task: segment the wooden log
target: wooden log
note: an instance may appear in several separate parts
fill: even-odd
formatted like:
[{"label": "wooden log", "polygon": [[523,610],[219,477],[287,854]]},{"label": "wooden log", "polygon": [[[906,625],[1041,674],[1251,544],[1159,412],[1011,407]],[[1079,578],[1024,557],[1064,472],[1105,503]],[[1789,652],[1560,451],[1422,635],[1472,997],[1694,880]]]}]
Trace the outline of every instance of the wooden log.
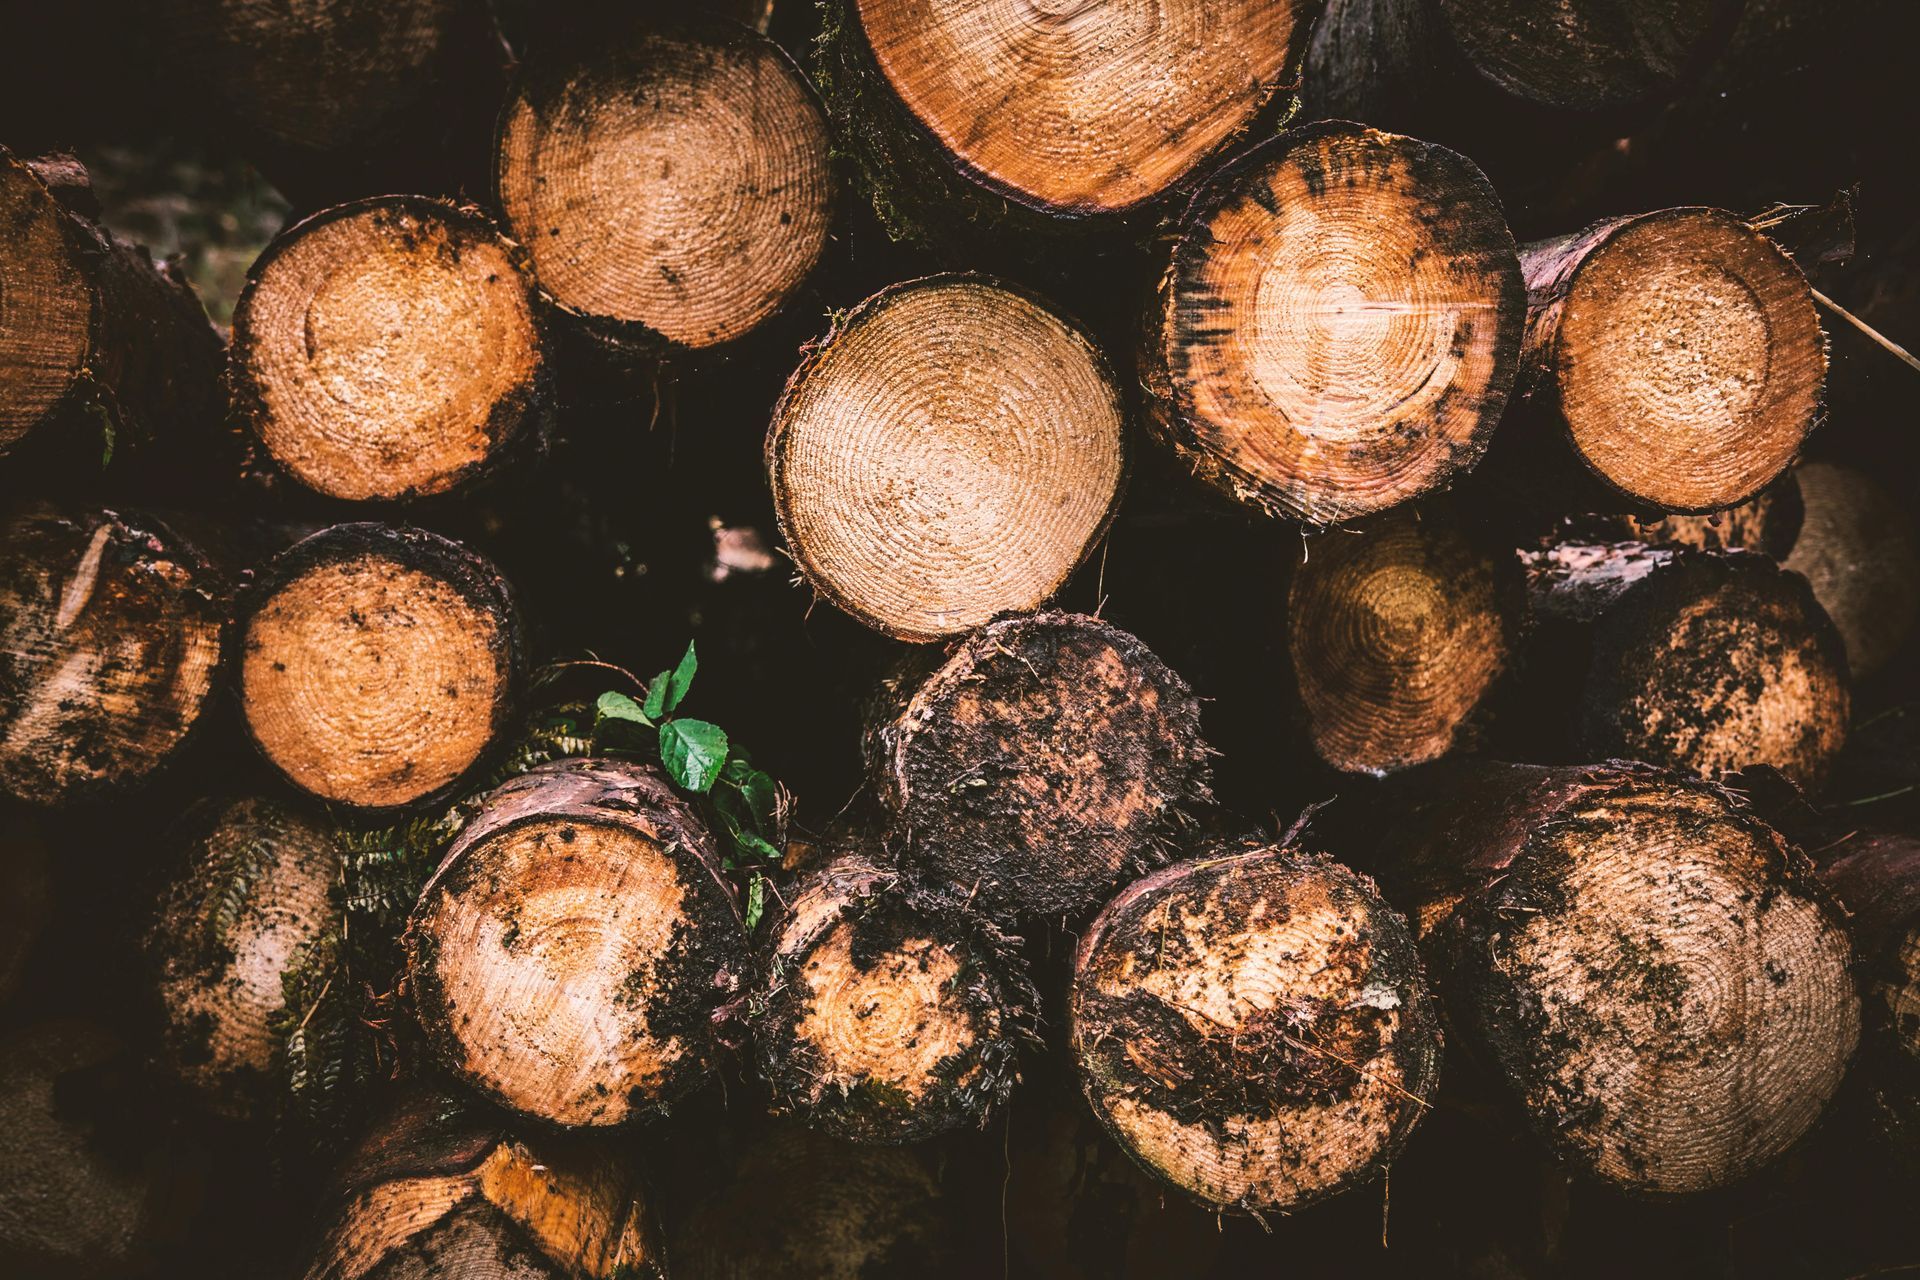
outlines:
[{"label": "wooden log", "polygon": [[533,285],[522,269],[526,256],[475,208],[412,196],[385,196],[332,207],[285,230],[255,261],[235,311],[229,374],[233,413],[279,467],[319,493],[350,500],[391,500],[440,494],[475,480],[530,438],[536,448],[551,408]]},{"label": "wooden log", "polygon": [[1801,531],[1784,563],[1785,567],[1804,576],[1844,640],[1849,664],[1856,681],[1885,669],[1906,644],[1920,615],[1920,536],[1908,506],[1866,472],[1834,463],[1805,463],[1797,472],[1806,511]]},{"label": "wooden log", "polygon": [[997,915],[1023,919],[1085,916],[1118,885],[1159,863],[1188,810],[1208,800],[1209,752],[1200,737],[1199,703],[1185,683],[1134,637],[1086,615],[1049,612],[994,621],[974,634],[922,680],[902,679],[884,696],[867,736],[867,760],[890,825],[889,844],[922,881]]},{"label": "wooden log", "polygon": [[1670,514],[1656,517],[1614,513],[1597,513],[1563,519],[1557,541],[1604,542],[1627,540],[1705,550],[1750,550],[1785,563],[1801,535],[1807,511],[1796,470],[1789,471],[1750,500],[1727,509],[1703,515]]},{"label": "wooden log", "polygon": [[1455,759],[1396,776],[1374,791],[1338,801],[1315,822],[1328,848],[1379,871],[1394,900],[1408,905],[1457,1042],[1503,1085],[1541,1138],[1575,1171],[1636,1194],[1677,1195],[1724,1187],[1765,1166],[1807,1133],[1835,1092],[1854,1052],[1861,1017],[1843,920],[1806,859],[1726,791],[1710,784],[1627,762],[1557,768]]},{"label": "wooden log", "polygon": [[243,601],[239,689],[247,727],[261,751],[292,783],[323,799],[368,810],[414,805],[444,792],[483,758],[515,714],[525,653],[511,590],[492,563],[457,543],[420,529],[359,522],[332,526],[301,540],[274,559]]},{"label": "wooden log", "polygon": [[28,448],[44,449],[70,469],[97,469],[103,456],[144,453],[157,443],[180,447],[217,421],[220,339],[183,276],[170,266],[156,265],[143,248],[116,239],[80,211],[93,207],[85,172],[69,155],[26,160],[0,146],[0,456]]},{"label": "wooden log", "polygon": [[1512,551],[1493,547],[1445,512],[1392,512],[1356,530],[1335,530],[1306,544],[1289,588],[1286,622],[1294,678],[1314,748],[1324,762],[1342,771],[1382,774],[1437,758],[1477,737],[1492,692],[1516,659],[1526,612],[1524,577]]},{"label": "wooden log", "polygon": [[93,1280],[136,1274],[163,1274],[161,1259],[178,1238],[199,1194],[197,1153],[172,1139],[149,1112],[131,1051],[105,1027],[79,1020],[59,1020],[12,1028],[0,1043],[0,1128],[6,1133],[8,1158],[0,1164],[0,1269],[9,1276]]},{"label": "wooden log", "polygon": [[279,1042],[269,1024],[287,1003],[282,976],[340,928],[341,853],[330,829],[272,801],[250,796],[195,816],[184,839],[182,866],[166,888],[146,938],[146,951],[157,972],[166,1063],[207,1109],[242,1121],[274,1114]]},{"label": "wooden log", "polygon": [[1148,207],[1191,185],[1217,155],[1272,111],[1293,75],[1318,5],[1314,0],[1183,0],[1157,5],[1088,5],[1035,19],[1009,0],[951,12],[918,0],[837,0],[828,7],[817,68],[841,140],[854,156],[880,219],[894,235],[923,241],[1000,239],[1009,231],[1058,230]]},{"label": "wooden log", "polygon": [[219,665],[231,580],[196,545],[151,517],[99,508],[32,506],[14,511],[0,526],[0,788],[33,804],[59,804],[144,782],[176,756],[210,708]]},{"label": "wooden log", "polygon": [[1520,247],[1530,300],[1520,383],[1526,411],[1509,424],[1493,453],[1528,486],[1561,484],[1592,508],[1706,514],[1752,499],[1789,466],[1818,419],[1826,374],[1825,342],[1808,284],[1798,267],[1772,242],[1733,215],[1713,209],[1682,208],[1605,220],[1576,233]]},{"label": "wooden log", "polygon": [[1506,403],[1517,369],[1524,305],[1518,258],[1495,192],[1470,160],[1432,144],[1336,122],[1298,129],[1251,151],[1207,181],[1183,219],[1150,319],[1143,375],[1155,432],[1203,480],[1236,499],[1274,515],[1324,526],[1377,512],[1443,486],[1478,463]]},{"label": "wooden log", "polygon": [[0,1005],[4,1005],[19,988],[52,905],[51,854],[42,825],[34,814],[11,804],[0,810]]},{"label": "wooden log", "polygon": [[759,34],[719,20],[662,28],[640,15],[617,23],[593,23],[531,50],[503,112],[498,136],[497,195],[514,237],[527,247],[540,287],[559,309],[614,349],[656,355],[705,349],[743,336],[788,303],[821,256],[831,222],[832,186],[825,115],[805,79],[778,46]]},{"label": "wooden log", "polygon": [[1337,863],[1284,843],[1243,839],[1212,844],[1128,887],[1106,907],[1080,941],[1070,1009],[1072,1049],[1088,1101],[1109,1132],[1148,1171],[1210,1209],[1257,1214],[1292,1211],[1381,1176],[1428,1107],[1438,1083],[1441,1038],[1408,926],[1380,897],[1370,881]]},{"label": "wooden log", "polygon": [[642,1174],[630,1155],[598,1141],[536,1133],[521,1138],[448,1099],[423,1093],[407,1096],[368,1136],[337,1179],[339,1207],[306,1273],[306,1280],[422,1280],[457,1276],[467,1280],[665,1280],[665,1253]]},{"label": "wooden log", "polygon": [[1482,76],[1518,99],[1563,110],[1589,110],[1671,95],[1700,72],[1727,39],[1735,12],[1744,6],[1731,0],[1573,0],[1550,11],[1525,0],[1439,0],[1438,8],[1455,45]]},{"label": "wooden log", "polygon": [[929,894],[865,854],[841,854],[784,891],[749,1007],[755,1022],[755,1061],[780,1111],[799,1114],[816,1127],[849,1141],[890,1144],[918,1141],[955,1128],[984,1127],[1006,1101],[1017,1081],[1019,1043],[1038,1001],[1008,937],[954,905],[951,896]]},{"label": "wooden log", "polygon": [[1823,783],[1846,738],[1851,686],[1843,643],[1804,579],[1753,553],[1696,551],[1622,544],[1566,544],[1526,558],[1534,631],[1526,646],[1533,735],[1516,738],[1580,758],[1627,757],[1711,777],[1757,764],[1773,765],[1804,787]]},{"label": "wooden log", "polygon": [[717,1050],[715,1011],[747,981],[746,944],[734,895],[711,834],[656,771],[621,762],[569,758],[541,766],[490,791],[430,879],[409,922],[406,938],[409,981],[421,1023],[442,1067],[489,1098],[533,1120],[569,1128],[607,1127],[659,1112],[710,1078]]},{"label": "wooden log", "polygon": [[842,610],[897,639],[924,641],[968,631],[1000,613],[1043,606],[1089,553],[1111,521],[1125,475],[1124,408],[1118,384],[1105,358],[1079,328],[1024,291],[975,275],[946,275],[891,286],[852,309],[805,357],[776,405],[766,444],[766,463],[781,531],[806,582]]}]

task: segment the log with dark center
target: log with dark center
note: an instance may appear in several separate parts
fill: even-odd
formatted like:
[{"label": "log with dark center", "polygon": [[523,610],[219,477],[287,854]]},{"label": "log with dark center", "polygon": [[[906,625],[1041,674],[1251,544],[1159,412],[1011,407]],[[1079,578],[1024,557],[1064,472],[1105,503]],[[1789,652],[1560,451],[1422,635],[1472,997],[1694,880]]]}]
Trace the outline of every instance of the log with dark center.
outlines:
[{"label": "log with dark center", "polygon": [[248,595],[241,635],[240,695],[247,725],[260,750],[292,782],[320,798],[371,809],[405,806],[439,793],[468,771],[503,732],[514,711],[523,658],[521,634],[509,588],[494,565],[459,544],[419,529],[364,523],[332,526],[301,541],[277,557]]},{"label": "log with dark center", "polygon": [[1517,1100],[1536,1132],[1573,1168],[1622,1189],[1659,1195],[1699,1192],[1733,1183],[1777,1158],[1813,1125],[1841,1082],[1859,1037],[1860,1012],[1843,918],[1803,857],[1724,790],[1674,774],[1625,763],[1555,768],[1454,759],[1394,777],[1375,792],[1336,803],[1317,825],[1334,851],[1380,871],[1389,891],[1414,912],[1429,970],[1448,1001],[1449,1022]]},{"label": "log with dark center", "polygon": [[[169,267],[157,267],[144,249],[118,240],[78,211],[92,201],[84,170],[69,157],[20,158],[0,146],[0,456],[29,441],[92,468],[104,453],[136,450],[159,439],[178,444],[217,419],[220,341],[188,284]],[[112,435],[102,440],[102,421]]]},{"label": "log with dark center", "polygon": [[106,510],[32,506],[0,520],[0,787],[35,804],[53,804],[143,781],[176,755],[208,709],[219,664],[231,581],[192,543],[149,517]]},{"label": "log with dark center", "polygon": [[1020,1036],[1037,1000],[1008,938],[953,906],[952,898],[930,895],[862,854],[850,853],[836,858],[781,893],[784,908],[772,922],[766,959],[749,1005],[755,1016],[756,1063],[780,1110],[801,1115],[812,1125],[851,1141],[893,1144],[920,1140],[954,1128],[984,1126],[1014,1088]]},{"label": "log with dark center", "polygon": [[855,307],[809,352],[775,408],[765,455],[780,527],[799,570],[813,587],[841,609],[896,638],[921,641],[968,631],[1001,612],[1038,608],[1059,589],[1105,530],[1119,497],[1124,471],[1125,414],[1119,386],[1107,362],[1082,331],[1031,295],[980,276],[950,274],[892,286]]},{"label": "log with dark center", "polygon": [[1485,547],[1457,521],[1440,512],[1394,512],[1357,530],[1335,530],[1309,543],[1289,589],[1286,624],[1294,676],[1316,752],[1331,766],[1348,772],[1384,773],[1437,758],[1461,743],[1493,688],[1514,660],[1525,609],[1523,574],[1511,552]]},{"label": "log with dark center", "polygon": [[663,1280],[668,1272],[647,1189],[630,1154],[593,1140],[543,1134],[513,1135],[443,1097],[409,1095],[373,1129],[337,1180],[338,1207],[305,1280],[437,1280]]},{"label": "log with dark center", "polygon": [[505,107],[498,136],[497,193],[515,238],[527,246],[539,286],[563,310],[615,345],[652,352],[706,348],[739,338],[789,301],[820,257],[829,230],[832,187],[825,116],[804,79],[778,46],[754,32],[717,20],[663,28],[641,19],[587,24],[565,39],[537,45]]},{"label": "log with dark center", "polygon": [[1803,787],[1823,783],[1846,738],[1851,685],[1843,642],[1803,578],[1754,553],[1699,551],[1618,544],[1565,544],[1526,558],[1535,629],[1527,648],[1528,677],[1541,723],[1559,719],[1549,739],[1571,724],[1571,740],[1556,744],[1579,758],[1627,757],[1713,776],[1758,764],[1776,766]]},{"label": "log with dark center", "polygon": [[184,843],[183,867],[164,893],[145,945],[157,971],[167,1063],[211,1111],[241,1119],[270,1114],[278,1043],[269,1022],[285,1005],[284,973],[305,961],[322,939],[338,931],[341,853],[329,828],[271,801],[249,797],[197,816]]},{"label": "log with dark center", "polygon": [[1136,882],[1109,904],[1080,941],[1071,1001],[1071,1046],[1088,1101],[1111,1133],[1146,1169],[1209,1208],[1257,1214],[1292,1211],[1380,1176],[1409,1137],[1437,1087],[1440,1053],[1439,1025],[1421,979],[1412,933],[1363,876],[1294,847],[1258,841],[1227,841]]},{"label": "log with dark center", "polygon": [[1292,77],[1318,5],[1307,0],[1175,0],[1171,3],[1124,0],[1037,9],[1009,0],[954,7],[922,0],[844,0],[829,11],[820,69],[840,131],[874,190],[876,206],[898,231],[921,234],[964,231],[970,215],[1035,212],[1043,222],[1132,210],[1190,182],[1212,157],[1254,125]]},{"label": "log with dark center", "polygon": [[521,269],[524,253],[498,233],[478,210],[418,197],[389,196],[342,205],[315,215],[283,233],[254,263],[236,309],[230,365],[233,411],[281,468],[320,493],[349,500],[396,499],[442,493],[483,473],[524,436],[547,408],[534,288]]},{"label": "log with dark center", "polygon": [[426,887],[409,923],[406,940],[410,982],[420,1019],[440,1064],[457,1078],[520,1115],[567,1128],[613,1126],[660,1110],[710,1077],[716,1048],[714,1013],[745,981],[745,934],[711,834],[659,774],[640,765],[569,758],[538,767],[487,794]]},{"label": "log with dark center", "polygon": [[1731,214],[1712,209],[1679,208],[1603,221],[1573,234],[1521,246],[1529,309],[1521,382],[1531,413],[1508,425],[1517,456],[1549,468],[1567,450],[1621,509],[1707,514],[1751,499],[1789,466],[1818,418],[1827,369],[1825,342],[1809,286],[1798,267],[1771,241]]},{"label": "log with dark center", "polygon": [[1470,160],[1432,144],[1341,123],[1312,125],[1263,144],[1210,179],[1186,214],[1150,320],[1143,378],[1152,396],[1155,431],[1202,478],[1234,498],[1276,515],[1321,526],[1377,512],[1444,485],[1477,463],[1505,406],[1516,373],[1524,305],[1517,254],[1494,191]]},{"label": "log with dark center", "polygon": [[1856,680],[1880,672],[1901,649],[1920,618],[1920,536],[1908,505],[1868,474],[1850,467],[1816,462],[1802,465],[1797,472],[1806,513],[1800,533],[1783,562],[1787,568],[1804,576],[1844,639],[1850,667]]},{"label": "log with dark center", "polygon": [[960,645],[932,674],[890,690],[867,737],[868,757],[879,795],[893,822],[888,842],[925,883],[996,914],[1022,918],[1085,916],[1122,882],[1164,859],[1163,842],[1177,830],[1186,810],[1208,800],[1208,750],[1200,738],[1199,703],[1187,685],[1134,636],[1085,615],[1050,612],[992,622]]}]

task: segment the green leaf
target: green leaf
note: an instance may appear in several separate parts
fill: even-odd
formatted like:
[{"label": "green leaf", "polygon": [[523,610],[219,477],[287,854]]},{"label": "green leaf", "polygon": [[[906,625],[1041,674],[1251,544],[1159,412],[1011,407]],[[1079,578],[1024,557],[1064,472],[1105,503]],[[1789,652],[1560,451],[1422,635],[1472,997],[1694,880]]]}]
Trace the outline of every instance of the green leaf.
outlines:
[{"label": "green leaf", "polygon": [[666,715],[666,696],[671,675],[669,671],[662,671],[648,684],[644,705],[644,712],[652,721],[658,721]]},{"label": "green leaf", "polygon": [[694,719],[677,719],[660,726],[660,748],[662,763],[675,783],[688,791],[704,794],[710,791],[722,767],[727,752],[727,737],[724,731],[711,723]]},{"label": "green leaf", "polygon": [[750,879],[748,887],[744,921],[746,929],[750,931],[756,928],[764,912],[765,879],[756,871]]},{"label": "green leaf", "polygon": [[606,722],[626,722],[651,727],[654,721],[632,697],[621,693],[610,691],[601,694],[596,703],[595,712],[595,732]]},{"label": "green leaf", "polygon": [[673,712],[687,694],[698,668],[698,663],[694,643],[690,641],[687,650],[667,682],[664,709],[667,713]]},{"label": "green leaf", "polygon": [[755,826],[763,833],[774,830],[780,803],[780,789],[778,783],[767,773],[753,769],[745,780],[735,784],[753,817]]},{"label": "green leaf", "polygon": [[735,834],[736,843],[745,851],[771,862],[780,862],[783,858],[781,851],[770,842],[754,834],[742,831]]}]

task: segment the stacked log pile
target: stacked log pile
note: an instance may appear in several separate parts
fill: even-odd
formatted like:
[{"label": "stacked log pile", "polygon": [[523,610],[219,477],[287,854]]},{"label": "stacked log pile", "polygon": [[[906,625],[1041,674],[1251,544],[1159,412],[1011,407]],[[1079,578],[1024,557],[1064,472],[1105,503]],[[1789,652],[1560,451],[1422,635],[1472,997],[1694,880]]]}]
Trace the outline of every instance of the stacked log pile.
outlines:
[{"label": "stacked log pile", "polygon": [[[0,1276],[662,1280],[677,1277],[1895,1275],[1920,1257],[1920,532],[1908,421],[1920,377],[1906,160],[1874,139],[1913,122],[1900,64],[1920,17],[1882,2],[1831,19],[1805,0],[973,0],[746,0],[700,7],[479,0],[110,3],[1,17],[0,440],[0,1129]],[[232,174],[287,217],[241,279],[154,257],[128,228],[228,226]]]}]

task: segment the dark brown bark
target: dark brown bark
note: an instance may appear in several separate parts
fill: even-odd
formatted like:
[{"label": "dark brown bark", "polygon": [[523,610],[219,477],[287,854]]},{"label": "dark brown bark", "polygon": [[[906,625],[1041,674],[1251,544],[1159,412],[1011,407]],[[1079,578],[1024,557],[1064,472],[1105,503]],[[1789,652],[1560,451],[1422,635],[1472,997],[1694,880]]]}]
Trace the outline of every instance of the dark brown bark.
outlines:
[{"label": "dark brown bark", "polygon": [[716,1013],[747,981],[746,941],[733,892],[712,836],[661,775],[649,768],[614,761],[565,759],[539,767],[487,793],[423,892],[406,931],[410,985],[422,1025],[442,1067],[489,1097],[537,1121],[573,1128],[610,1126],[658,1112],[709,1079],[719,1046]]},{"label": "dark brown bark", "polygon": [[1845,740],[1850,710],[1850,680],[1842,640],[1803,578],[1752,552],[1717,552],[1618,543],[1562,545],[1526,558],[1533,627],[1524,647],[1525,692],[1508,723],[1508,742],[1557,759],[1632,758],[1712,777],[1758,764],[1777,766],[1802,786],[1818,787],[1825,780]]},{"label": "dark brown bark", "polygon": [[296,543],[274,559],[241,601],[239,679],[242,708],[255,745],[292,783],[324,799],[372,811],[422,805],[449,792],[489,752],[516,712],[527,654],[512,591],[494,564],[460,544],[421,529],[372,523],[334,525]]},{"label": "dark brown bark", "polygon": [[1546,541],[1605,542],[1624,540],[1705,550],[1749,550],[1785,563],[1800,537],[1807,512],[1796,471],[1789,471],[1752,499],[1731,508],[1703,515],[1638,516],[1630,514],[1592,514],[1564,517],[1558,522],[1557,534]]},{"label": "dark brown bark", "polygon": [[1088,1101],[1109,1132],[1146,1170],[1210,1209],[1255,1214],[1292,1211],[1382,1175],[1429,1105],[1438,1083],[1441,1038],[1407,923],[1381,899],[1371,881],[1330,860],[1278,841],[1238,840],[1202,845],[1191,859],[1157,871],[1123,891],[1088,928],[1077,953],[1071,1005],[1072,1050]]},{"label": "dark brown bark", "polygon": [[9,803],[0,809],[0,1007],[8,1001],[19,986],[51,908],[51,855],[40,818]]},{"label": "dark brown bark", "polygon": [[[156,265],[143,248],[116,239],[80,211],[92,207],[85,172],[70,155],[30,162],[0,147],[0,294],[8,299],[0,308],[0,454],[44,455],[47,467],[86,474],[114,455],[174,461],[207,445],[218,420],[220,340],[186,281],[171,265]],[[55,470],[50,483],[69,483]]]},{"label": "dark brown bark", "polygon": [[1575,1170],[1637,1194],[1678,1195],[1728,1185],[1778,1157],[1814,1124],[1841,1081],[1858,1039],[1859,1013],[1843,919],[1806,859],[1726,790],[1626,762],[1558,769],[1456,759],[1397,776],[1375,790],[1336,803],[1315,824],[1327,848],[1379,871],[1392,897],[1410,909],[1457,1043],[1504,1085],[1540,1137]]},{"label": "dark brown bark", "polygon": [[1909,505],[1871,474],[1858,468],[1811,461],[1798,471],[1805,512],[1801,530],[1783,566],[1805,577],[1844,640],[1850,667],[1857,681],[1885,670],[1903,648],[1920,618],[1920,536]]},{"label": "dark brown bark", "polygon": [[1133,636],[1085,615],[1052,612],[996,620],[962,643],[924,680],[905,675],[890,689],[868,734],[867,753],[877,789],[892,822],[886,840],[902,864],[935,890],[1012,919],[1083,917],[1120,883],[1166,858],[1166,844],[1208,795],[1208,750],[1200,738],[1199,705],[1186,684]]},{"label": "dark brown bark", "polygon": [[930,894],[860,853],[845,853],[781,891],[781,912],[772,918],[757,987],[749,995],[759,1072],[772,1088],[777,1109],[800,1115],[811,1125],[850,1141],[889,1144],[917,1141],[957,1127],[984,1127],[1006,1101],[1018,1078],[1016,1055],[1035,1014],[1036,998],[1011,939],[941,895]]}]

